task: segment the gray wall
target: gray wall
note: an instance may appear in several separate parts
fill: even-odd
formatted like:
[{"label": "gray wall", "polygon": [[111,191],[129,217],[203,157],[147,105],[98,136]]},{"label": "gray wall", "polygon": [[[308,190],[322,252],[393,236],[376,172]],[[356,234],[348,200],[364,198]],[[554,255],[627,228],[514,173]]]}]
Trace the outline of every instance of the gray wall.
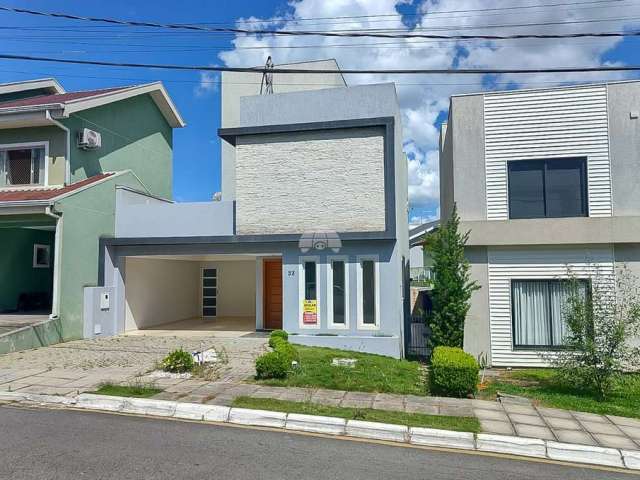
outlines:
[{"label": "gray wall", "polygon": [[173,203],[121,188],[117,190],[116,203],[115,237],[173,237],[233,235],[234,210],[232,202],[223,201],[211,202],[181,203]]},{"label": "gray wall", "polygon": [[634,111],[640,113],[640,81],[631,83],[616,83],[607,85],[609,126],[609,142],[611,166],[613,205],[613,216],[640,215],[640,118],[632,119],[630,113]]},{"label": "gray wall", "polygon": [[440,211],[440,218],[445,221],[451,216],[453,209],[455,187],[453,173],[453,131],[454,125],[452,117],[453,114],[450,108],[449,113],[449,119],[448,123],[443,123],[441,127],[440,151],[439,155]]},{"label": "gray wall", "polygon": [[465,250],[465,255],[471,266],[471,280],[476,281],[480,288],[473,293],[471,300],[471,307],[467,315],[464,332],[464,350],[476,357],[481,354],[485,354],[489,365],[491,364],[491,350],[490,327],[489,304],[488,265],[487,251],[486,247],[470,247]]}]

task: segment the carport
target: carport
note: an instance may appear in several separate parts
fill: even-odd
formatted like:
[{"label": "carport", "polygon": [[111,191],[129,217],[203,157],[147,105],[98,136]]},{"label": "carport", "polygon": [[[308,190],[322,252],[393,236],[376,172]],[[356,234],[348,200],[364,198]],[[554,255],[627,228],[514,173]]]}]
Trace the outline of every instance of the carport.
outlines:
[{"label": "carport", "polygon": [[281,279],[282,263],[279,257],[250,254],[203,254],[199,255],[154,255],[128,256],[124,258],[124,332],[130,335],[170,335],[217,334],[224,336],[240,335],[266,328],[278,328],[271,322],[264,322],[265,318],[272,319],[273,303],[279,299],[279,320],[281,326],[282,306],[282,292]]}]

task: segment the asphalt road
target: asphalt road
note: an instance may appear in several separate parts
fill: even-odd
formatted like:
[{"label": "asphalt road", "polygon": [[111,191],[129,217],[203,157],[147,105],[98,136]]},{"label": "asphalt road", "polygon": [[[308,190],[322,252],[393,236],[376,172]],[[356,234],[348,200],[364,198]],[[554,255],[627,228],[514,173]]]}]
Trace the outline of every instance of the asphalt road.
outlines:
[{"label": "asphalt road", "polygon": [[322,479],[372,480],[377,479],[471,479],[476,480],[525,479],[600,479],[635,478],[628,474],[529,461],[401,447],[280,432],[115,415],[61,410],[28,409],[0,405],[0,479],[23,479],[172,479]]}]

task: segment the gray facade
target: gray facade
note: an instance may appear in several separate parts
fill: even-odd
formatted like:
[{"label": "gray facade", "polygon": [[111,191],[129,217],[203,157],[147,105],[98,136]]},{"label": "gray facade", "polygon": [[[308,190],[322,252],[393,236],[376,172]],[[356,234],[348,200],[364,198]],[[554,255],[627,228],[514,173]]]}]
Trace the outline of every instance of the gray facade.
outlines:
[{"label": "gray facade", "polygon": [[[568,267],[589,278],[596,265],[601,272],[614,275],[616,269],[624,264],[635,274],[640,273],[640,194],[638,166],[640,162],[640,81],[603,84],[466,95],[452,97],[448,120],[441,130],[440,156],[441,208],[443,221],[450,216],[455,202],[461,221],[461,230],[470,232],[467,251],[472,277],[482,288],[474,294],[465,329],[465,349],[475,355],[486,353],[494,366],[545,366],[544,348],[521,348],[516,344],[513,299],[513,281],[562,279]],[[555,162],[558,166],[566,158],[584,158],[587,170],[586,191],[588,207],[586,216],[565,216],[561,218],[511,219],[507,167],[523,160]]]},{"label": "gray facade", "polygon": [[[401,357],[404,351],[403,336],[409,250],[407,234],[407,195],[406,162],[402,150],[400,117],[393,83],[343,88],[322,89],[240,98],[234,122],[224,122],[219,133],[223,140],[223,201],[198,204],[175,204],[126,189],[119,190],[116,217],[116,237],[102,241],[102,285],[114,292],[114,330],[120,332],[131,319],[131,303],[127,297],[126,258],[198,262],[201,268],[215,268],[218,263],[243,260],[255,263],[255,277],[245,279],[255,290],[255,298],[245,300],[255,302],[255,328],[268,328],[264,296],[266,291],[264,271],[269,260],[278,259],[282,265],[282,327],[291,334],[290,340],[301,344],[350,349]],[[333,263],[344,262],[345,322],[333,323]],[[364,262],[372,262],[375,294],[375,324],[364,323],[362,308],[364,266]],[[302,321],[307,262],[315,262],[316,274],[314,284],[317,313],[315,324]],[[339,237],[340,245],[327,248],[303,248],[300,239],[305,235],[328,232]],[[309,181],[332,196],[308,201]],[[371,163],[371,167],[350,170],[344,167],[355,157]],[[247,152],[238,152],[248,139],[256,148]],[[238,99],[224,99],[225,91],[223,78],[223,109]],[[323,224],[323,219],[341,218],[340,222]],[[283,143],[282,151],[273,151],[273,143]],[[343,204],[350,205],[351,216],[341,209]],[[269,158],[279,155],[278,162],[267,165]],[[313,156],[314,169],[305,167]],[[248,169],[236,162],[245,162],[253,166]],[[319,140],[320,145],[307,142],[310,138]],[[368,154],[363,157],[359,149],[364,146]],[[260,161],[266,149],[271,152]],[[370,202],[371,195],[380,200]]]}]

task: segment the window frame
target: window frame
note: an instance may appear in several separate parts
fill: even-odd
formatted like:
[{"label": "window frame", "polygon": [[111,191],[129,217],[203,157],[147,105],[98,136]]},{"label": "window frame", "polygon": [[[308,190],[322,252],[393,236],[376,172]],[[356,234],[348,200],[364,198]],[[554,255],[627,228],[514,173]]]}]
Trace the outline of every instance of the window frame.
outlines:
[{"label": "window frame", "polygon": [[[379,263],[379,259],[378,255],[362,255],[357,257],[357,328],[360,330],[380,330],[380,284]],[[374,303],[375,323],[373,324],[364,323],[363,292],[363,273],[362,262],[365,261],[374,261]]]},{"label": "window frame", "polygon": [[[347,256],[327,256],[327,312],[328,328],[333,329],[345,330],[349,329],[349,312],[350,308],[349,295],[349,273],[350,265]],[[345,306],[345,323],[334,323],[333,304],[333,262],[337,262],[340,261],[344,263],[344,270],[345,292],[344,296]]]},{"label": "window frame", "polygon": [[[512,345],[512,350],[517,351],[557,351],[566,350],[567,347],[560,345],[553,345],[553,328],[551,312],[547,311],[547,319],[550,330],[551,344],[547,345],[522,345],[516,343],[516,328],[515,309],[514,282],[535,282],[558,283],[567,283],[572,280],[568,278],[512,278],[510,282],[511,337]],[[590,295],[591,289],[591,278],[576,278],[577,281],[585,284],[587,289],[587,295]],[[549,302],[549,310],[551,307],[551,302]]]},{"label": "window frame", "polygon": [[[34,243],[33,250],[32,267],[38,269],[46,269],[51,268],[51,246],[47,244],[42,244]],[[40,264],[37,262],[38,250],[41,249],[46,251],[47,262],[45,266],[45,264]]]},{"label": "window frame", "polygon": [[[537,159],[509,160],[506,162],[508,218],[510,220],[545,219],[554,218],[578,218],[589,217],[589,187],[588,156],[572,156],[570,157],[558,157]],[[582,215],[562,216],[551,216],[547,214],[548,208],[547,190],[546,187],[548,180],[549,163],[559,162],[564,160],[574,160],[581,161],[581,184],[583,196],[582,201]],[[542,183],[543,192],[544,216],[526,217],[528,216],[516,217],[512,217],[512,194],[510,176],[510,167],[514,165],[525,163],[542,163],[543,177],[543,185]]]},{"label": "window frame", "polygon": [[[302,256],[298,258],[299,263],[298,267],[299,277],[298,305],[299,315],[299,329],[321,329],[322,316],[320,284],[321,273],[320,272],[320,256]],[[314,262],[316,265],[316,291],[317,313],[317,320],[316,324],[305,324],[303,320],[303,302],[305,299],[305,262]]]},{"label": "window frame", "polygon": [[0,144],[0,176],[4,176],[2,181],[6,182],[5,156],[3,155],[4,151],[10,150],[31,149],[39,147],[44,147],[44,155],[43,159],[44,163],[44,173],[42,183],[36,183],[13,185],[0,184],[0,189],[7,188],[15,189],[26,188],[31,188],[41,186],[49,186],[49,141],[42,140],[44,141],[26,142],[4,144]]}]

